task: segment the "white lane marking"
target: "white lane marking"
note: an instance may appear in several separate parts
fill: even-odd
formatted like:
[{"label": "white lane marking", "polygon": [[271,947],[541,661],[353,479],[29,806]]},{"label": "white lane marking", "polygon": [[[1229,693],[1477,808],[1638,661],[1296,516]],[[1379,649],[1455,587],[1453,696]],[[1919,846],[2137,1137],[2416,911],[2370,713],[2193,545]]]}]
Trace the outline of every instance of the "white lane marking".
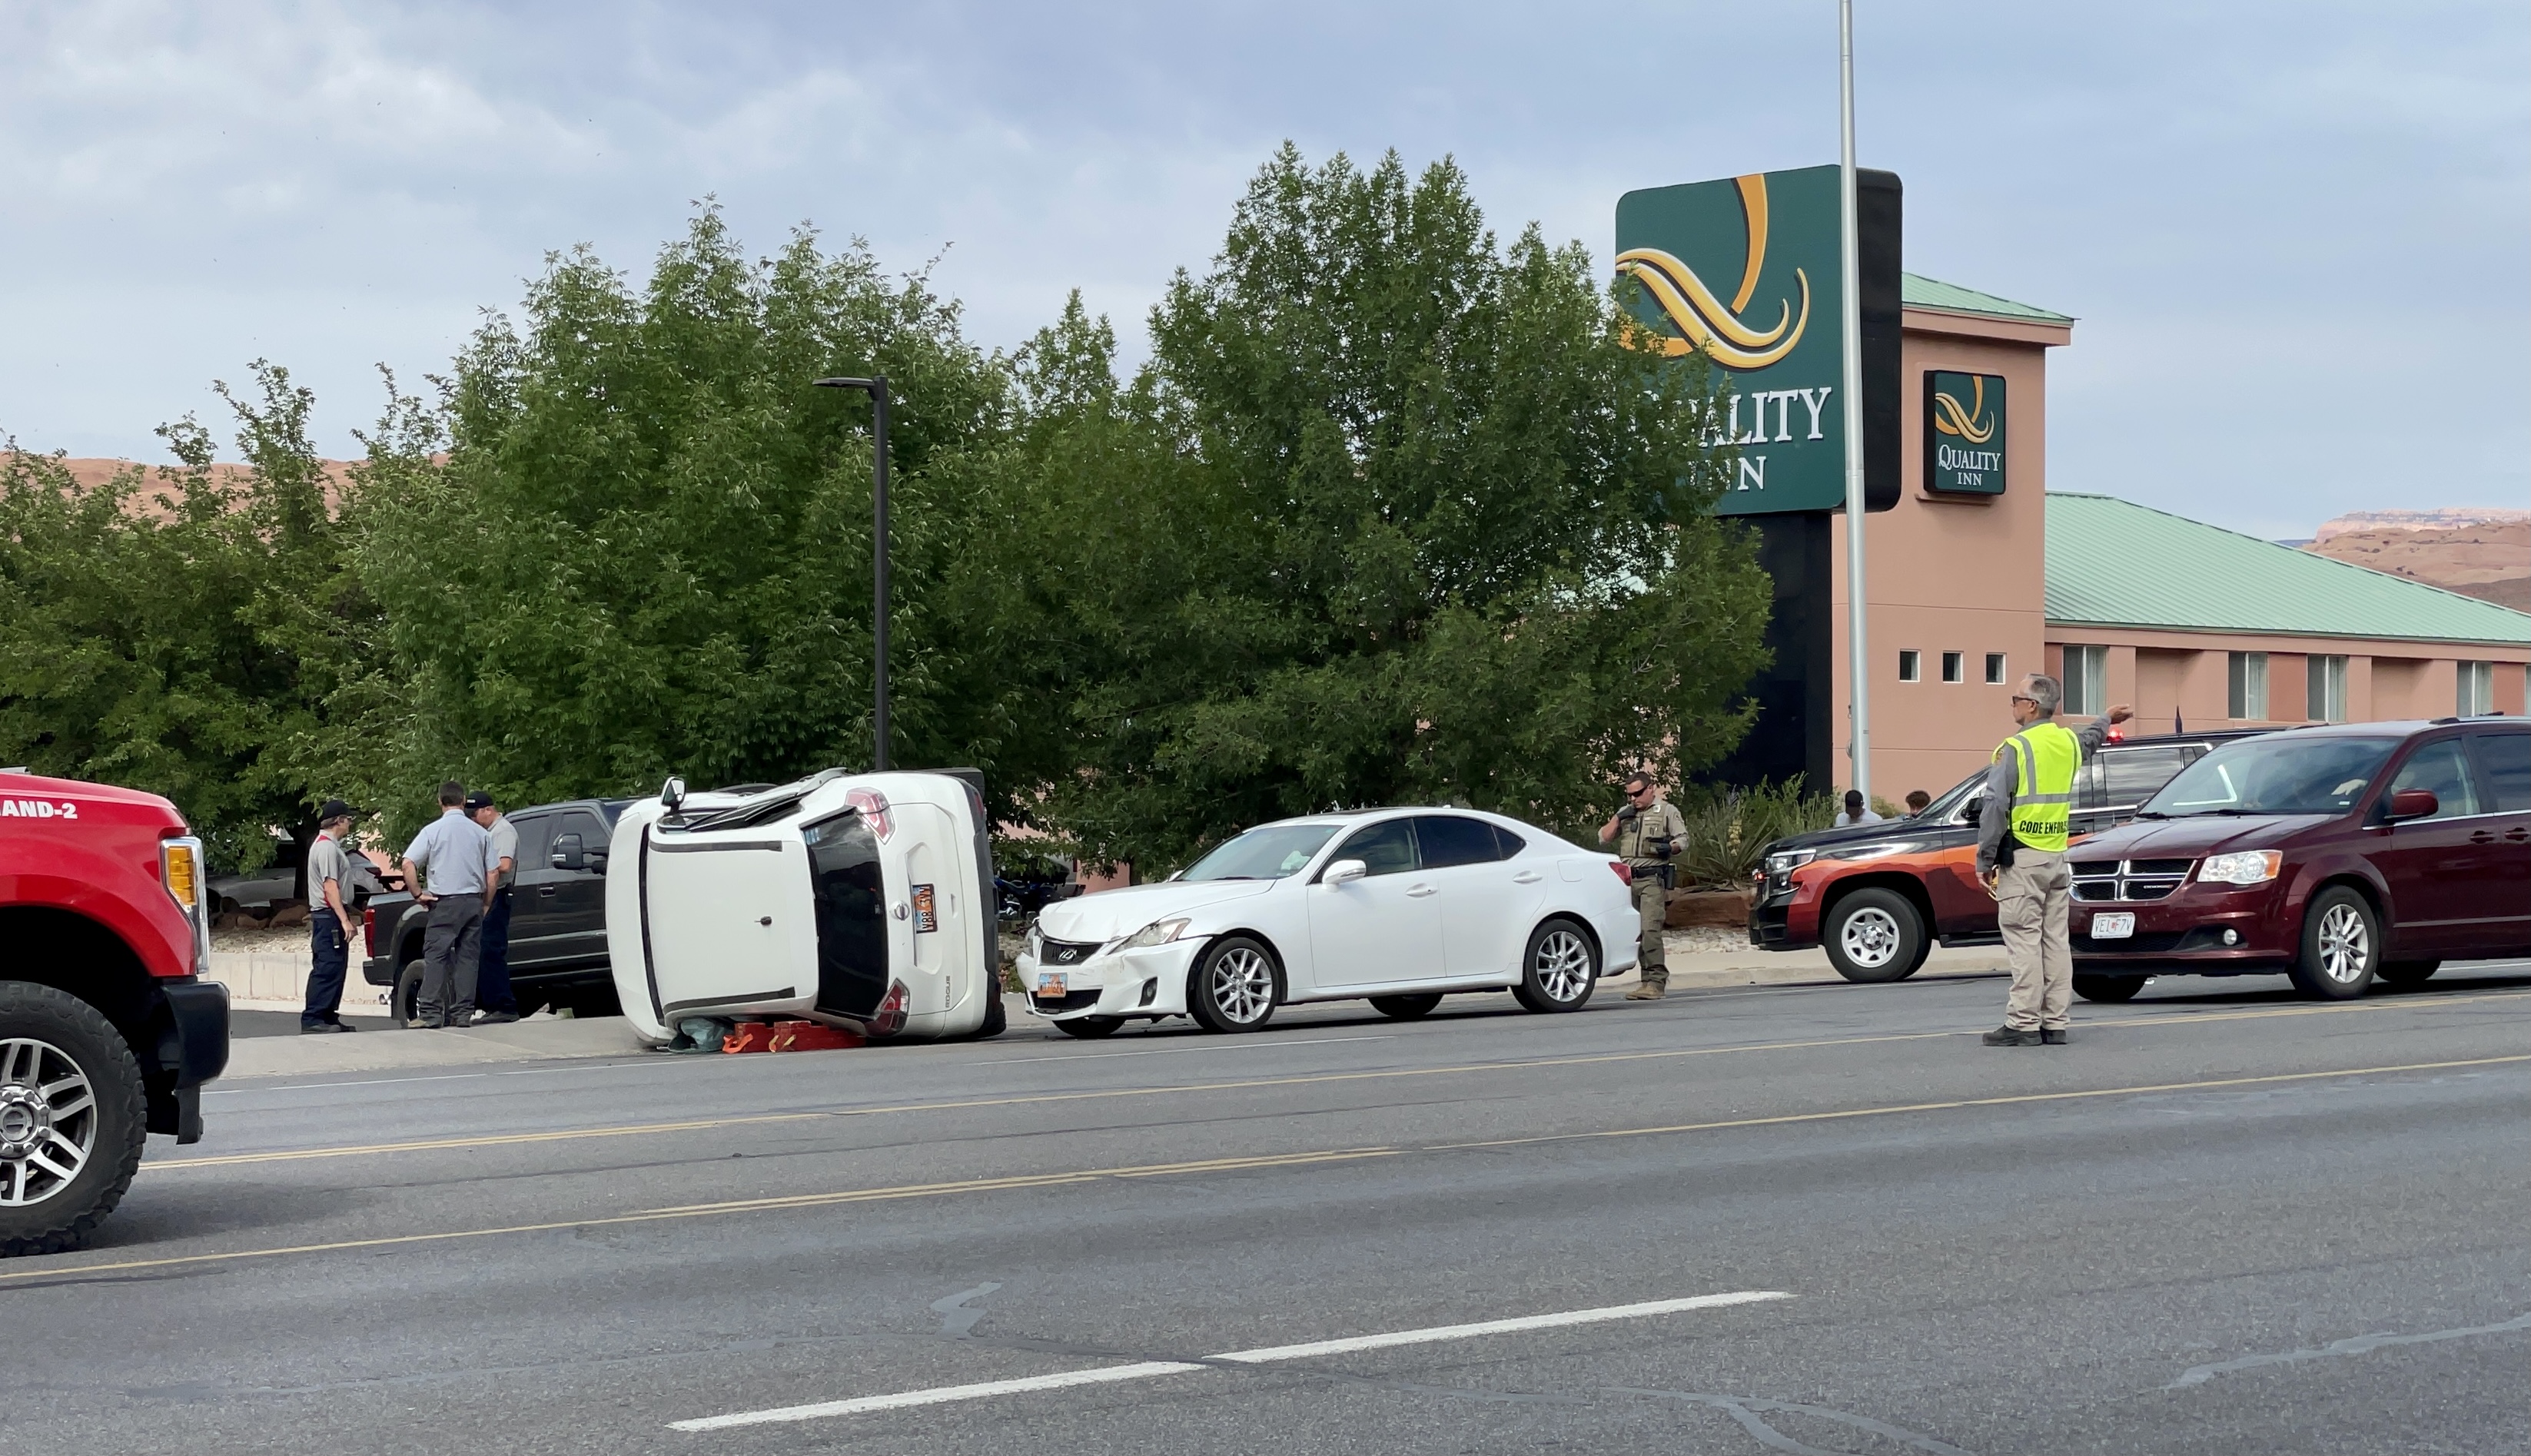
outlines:
[{"label": "white lane marking", "polygon": [[967,1063],[974,1066],[987,1066],[1188,1053],[1276,1049],[1283,1047],[1376,1041],[1396,1038],[1395,1033],[1377,1035],[1294,1040],[1264,1040],[1224,1046],[1211,1041],[1197,1045],[1098,1053],[1062,1053],[1021,1058],[992,1060]]},{"label": "white lane marking", "polygon": [[1784,1291],[1742,1291],[1691,1297],[1229,1352],[1209,1356],[1199,1362],[1148,1362],[1053,1374],[925,1389],[673,1422],[670,1429],[702,1431],[766,1424],[791,1423],[902,1408],[957,1402],[1082,1385],[1118,1382],[1214,1369],[1224,1364],[1260,1365],[1366,1350],[1474,1338],[1486,1335],[1569,1326],[1788,1299],[1793,1296]]}]

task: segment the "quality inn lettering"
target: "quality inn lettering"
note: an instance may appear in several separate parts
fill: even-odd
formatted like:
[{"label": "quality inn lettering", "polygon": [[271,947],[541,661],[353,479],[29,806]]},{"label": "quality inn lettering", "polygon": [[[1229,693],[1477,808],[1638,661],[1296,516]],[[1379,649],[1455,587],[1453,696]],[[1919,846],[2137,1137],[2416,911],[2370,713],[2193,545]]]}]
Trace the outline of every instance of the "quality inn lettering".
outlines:
[{"label": "quality inn lettering", "polygon": [[2005,380],[1999,376],[1931,369],[1925,373],[1925,485],[1931,491],[1975,494],[2001,494],[2005,488]]},{"label": "quality inn lettering", "polygon": [[1844,440],[1839,325],[1838,169],[1832,165],[1631,192],[1619,200],[1616,218],[1617,271],[1635,284],[1629,305],[1674,357],[1701,352],[1726,374],[1720,424],[1714,441],[1739,447],[1733,482],[1715,508],[1725,515],[1831,509],[1843,501]]}]

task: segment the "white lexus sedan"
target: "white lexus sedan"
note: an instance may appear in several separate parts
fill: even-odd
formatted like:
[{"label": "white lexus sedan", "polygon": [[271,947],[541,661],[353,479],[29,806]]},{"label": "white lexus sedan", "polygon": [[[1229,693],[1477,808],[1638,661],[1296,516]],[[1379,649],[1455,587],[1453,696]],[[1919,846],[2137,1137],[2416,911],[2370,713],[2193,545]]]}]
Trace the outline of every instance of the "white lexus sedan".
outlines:
[{"label": "white lexus sedan", "polygon": [[1363,997],[1391,1018],[1422,1017],[1448,992],[1509,989],[1533,1012],[1570,1011],[1585,1005],[1599,977],[1632,968],[1637,958],[1638,924],[1623,864],[1515,820],[1472,811],[1396,809],[1308,816],[1263,825],[1230,839],[1171,880],[1050,903],[1031,932],[1016,964],[1032,1013],[1078,1036],[1105,1036],[1129,1019],[1187,1015],[1213,1032],[1263,1028],[1279,1004]]}]

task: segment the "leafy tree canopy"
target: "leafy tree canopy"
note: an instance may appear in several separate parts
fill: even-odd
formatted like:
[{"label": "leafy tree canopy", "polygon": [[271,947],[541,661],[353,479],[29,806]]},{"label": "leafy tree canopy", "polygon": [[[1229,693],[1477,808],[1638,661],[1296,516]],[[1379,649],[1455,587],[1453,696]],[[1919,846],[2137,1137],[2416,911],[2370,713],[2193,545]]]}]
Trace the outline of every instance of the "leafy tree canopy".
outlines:
[{"label": "leafy tree canopy", "polygon": [[1288,143],[1253,180],[1210,269],[1177,276],[1152,316],[1153,355],[1128,386],[1114,383],[1112,334],[1075,306],[1017,361],[1032,417],[1019,448],[1030,492],[1007,551],[1030,547],[1026,659],[1068,708],[1076,769],[1048,781],[1044,809],[1096,857],[1164,865],[1245,824],[1339,805],[1462,801],[1572,829],[1593,821],[1614,776],[1637,761],[1673,771],[1710,762],[1735,743],[1749,720],[1737,692],[1760,664],[1767,587],[1745,533],[1709,514],[1728,463],[1705,444],[1713,383],[1699,362],[1665,363],[1635,335],[1579,245],[1550,250],[1533,226],[1502,248],[1447,161],[1412,178],[1393,153],[1366,174],[1340,156],[1313,170]]}]

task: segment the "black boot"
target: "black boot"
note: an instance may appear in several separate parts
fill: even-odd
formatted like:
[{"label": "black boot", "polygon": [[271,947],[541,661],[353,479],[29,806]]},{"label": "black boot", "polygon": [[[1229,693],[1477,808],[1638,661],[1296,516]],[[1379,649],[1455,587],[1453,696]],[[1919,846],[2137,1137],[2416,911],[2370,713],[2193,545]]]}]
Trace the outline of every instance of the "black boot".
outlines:
[{"label": "black boot", "polygon": [[1991,1046],[2022,1046],[2043,1044],[2043,1034],[2036,1030],[2017,1030],[2006,1026],[1985,1033],[1982,1038],[1984,1044]]},{"label": "black boot", "polygon": [[2066,1045],[2069,1040],[2069,1032],[2064,1029],[2044,1029],[2041,1033],[2042,1043],[2048,1045]]}]

